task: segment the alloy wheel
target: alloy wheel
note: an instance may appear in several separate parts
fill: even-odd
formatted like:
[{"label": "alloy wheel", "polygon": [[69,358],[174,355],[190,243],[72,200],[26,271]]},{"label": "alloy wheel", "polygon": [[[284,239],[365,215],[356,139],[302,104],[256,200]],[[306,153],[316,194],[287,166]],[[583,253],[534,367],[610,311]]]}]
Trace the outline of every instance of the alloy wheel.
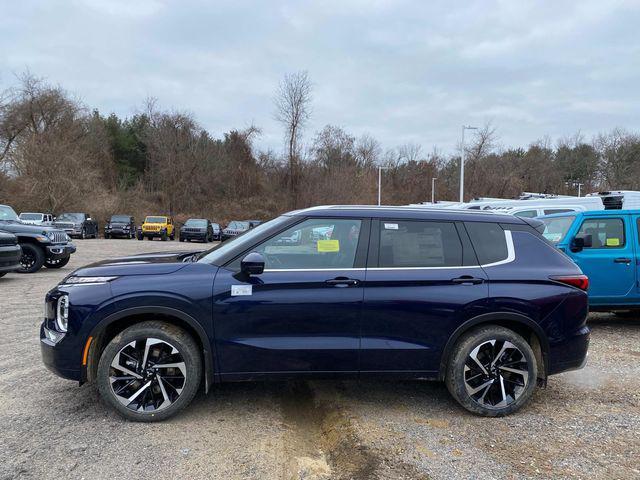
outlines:
[{"label": "alloy wheel", "polygon": [[23,252],[23,253],[20,259],[20,263],[23,270],[28,270],[34,266],[36,262],[36,256],[29,252]]},{"label": "alloy wheel", "polygon": [[485,341],[473,349],[468,356],[464,368],[464,379],[466,391],[470,398],[483,407],[491,409],[501,409],[514,403],[524,393],[529,381],[529,370],[526,356],[512,343],[505,340],[492,339]]},{"label": "alloy wheel", "polygon": [[117,353],[110,365],[109,378],[112,392],[121,404],[132,411],[143,412],[156,412],[164,409],[176,402],[182,393],[186,380],[186,366],[182,354],[172,345],[166,341],[154,338],[146,338],[130,342]]}]

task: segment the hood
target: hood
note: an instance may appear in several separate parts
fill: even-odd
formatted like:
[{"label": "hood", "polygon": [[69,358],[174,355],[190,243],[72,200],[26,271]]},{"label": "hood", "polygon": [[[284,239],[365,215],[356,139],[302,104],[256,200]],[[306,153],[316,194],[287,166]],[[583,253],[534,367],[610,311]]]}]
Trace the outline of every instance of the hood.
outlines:
[{"label": "hood", "polygon": [[128,226],[131,224],[128,222],[108,222],[107,225],[119,227]]},{"label": "hood", "polygon": [[55,230],[54,228],[46,226],[35,225],[31,225],[23,223],[14,222],[0,221],[0,230],[16,234],[16,233],[39,234],[43,234],[46,232]]},{"label": "hood", "polygon": [[77,270],[71,275],[82,276],[114,276],[147,275],[160,275],[173,273],[185,267],[188,263],[182,262],[185,258],[196,253],[200,253],[200,251],[181,252],[165,252],[145,254],[112,259],[94,263]]}]

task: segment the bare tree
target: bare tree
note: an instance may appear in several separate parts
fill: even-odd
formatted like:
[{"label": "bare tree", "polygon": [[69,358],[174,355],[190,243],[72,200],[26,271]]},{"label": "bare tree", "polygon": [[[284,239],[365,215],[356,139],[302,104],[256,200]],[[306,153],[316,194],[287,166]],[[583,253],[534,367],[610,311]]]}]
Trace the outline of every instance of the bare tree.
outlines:
[{"label": "bare tree", "polygon": [[292,207],[296,207],[298,192],[298,177],[300,157],[300,151],[299,142],[302,130],[311,115],[310,107],[312,87],[307,71],[302,71],[286,75],[279,85],[274,101],[276,108],[275,118],[284,126],[287,146],[287,153],[289,169],[289,181],[290,199]]}]

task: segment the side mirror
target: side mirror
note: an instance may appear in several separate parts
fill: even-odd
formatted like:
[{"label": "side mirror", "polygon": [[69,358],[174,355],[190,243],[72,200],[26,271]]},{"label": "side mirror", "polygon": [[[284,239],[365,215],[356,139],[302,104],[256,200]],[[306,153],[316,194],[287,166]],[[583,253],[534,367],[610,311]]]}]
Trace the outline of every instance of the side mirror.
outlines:
[{"label": "side mirror", "polygon": [[259,253],[255,252],[251,252],[242,259],[241,264],[241,272],[247,275],[259,275],[264,272],[265,262],[264,257]]},{"label": "side mirror", "polygon": [[590,248],[592,245],[592,234],[583,234],[585,235],[575,236],[571,243],[571,251],[575,253],[581,251],[585,248]]}]

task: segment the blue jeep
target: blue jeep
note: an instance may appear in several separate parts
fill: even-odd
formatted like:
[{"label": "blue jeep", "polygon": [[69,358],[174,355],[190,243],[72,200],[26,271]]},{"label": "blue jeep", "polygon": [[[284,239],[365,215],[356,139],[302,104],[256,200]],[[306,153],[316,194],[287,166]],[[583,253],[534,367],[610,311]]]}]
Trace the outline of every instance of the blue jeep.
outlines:
[{"label": "blue jeep", "polygon": [[638,257],[640,253],[640,210],[600,210],[557,214],[539,217],[545,224],[544,236],[572,259],[589,278],[589,306],[592,311],[624,311],[640,309],[640,287],[638,273]]}]

